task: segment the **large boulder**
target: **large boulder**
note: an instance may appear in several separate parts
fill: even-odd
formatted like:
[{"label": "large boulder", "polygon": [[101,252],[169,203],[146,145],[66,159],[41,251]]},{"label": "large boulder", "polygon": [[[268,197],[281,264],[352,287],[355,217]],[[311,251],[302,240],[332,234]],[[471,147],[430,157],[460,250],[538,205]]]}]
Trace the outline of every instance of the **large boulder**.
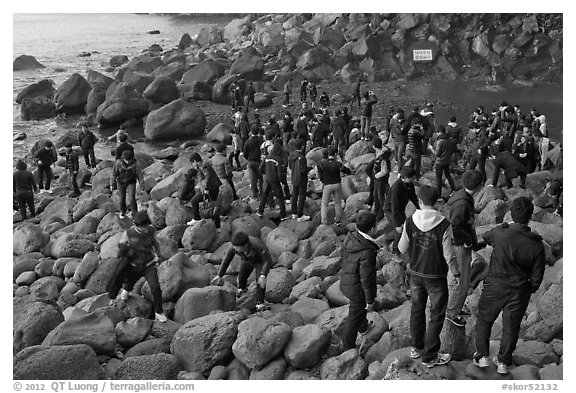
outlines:
[{"label": "large boulder", "polygon": [[42,344],[45,345],[62,345],[85,344],[93,348],[97,354],[102,354],[111,355],[115,354],[116,340],[116,333],[114,325],[111,319],[104,312],[92,312],[82,317],[64,322],[59,325],[47,335]]},{"label": "large boulder", "polygon": [[284,252],[287,251],[291,252],[295,250],[298,246],[298,239],[295,234],[287,229],[282,227],[279,227],[272,230],[266,237],[265,242],[268,249],[271,255],[276,258]]},{"label": "large boulder", "polygon": [[325,47],[321,46],[315,46],[304,53],[300,56],[296,64],[297,69],[306,70],[312,69],[330,62],[330,53]]},{"label": "large boulder", "polygon": [[342,267],[342,261],[340,257],[330,258],[326,256],[320,256],[313,259],[310,264],[303,269],[302,274],[307,278],[317,276],[323,279],[329,276],[332,276],[338,273],[338,272]]},{"label": "large boulder", "polygon": [[18,71],[34,69],[41,68],[45,68],[47,67],[37,61],[34,56],[26,55],[19,55],[13,62],[13,71]]},{"label": "large boulder", "polygon": [[194,319],[205,316],[216,310],[223,311],[233,311],[236,307],[236,293],[226,287],[212,286],[201,288],[192,288],[185,291],[176,304],[174,316],[174,321],[183,324]]},{"label": "large boulder", "polygon": [[194,371],[205,373],[211,370],[213,366],[223,361],[231,355],[232,351],[232,346],[236,339],[238,331],[238,326],[250,313],[246,310],[241,311],[232,311],[208,315],[188,322],[178,329],[171,343],[171,353],[178,358],[183,368],[187,371]]},{"label": "large boulder", "polygon": [[289,296],[294,285],[295,279],[291,273],[287,268],[280,267],[271,269],[267,277],[265,296],[268,301],[274,303],[279,303]]},{"label": "large boulder", "polygon": [[160,58],[149,53],[145,53],[145,54],[132,58],[126,67],[131,70],[135,71],[144,72],[149,74],[153,72],[155,69],[165,65],[165,64]]},{"label": "large boulder", "polygon": [[152,141],[161,140],[167,140],[181,138],[196,138],[204,135],[206,124],[206,118],[202,110],[193,104],[182,99],[178,99],[150,113],[147,118],[145,127],[144,134],[147,139]]},{"label": "large boulder", "polygon": [[178,89],[174,80],[166,77],[156,77],[146,88],[143,93],[145,97],[154,103],[157,103],[162,105],[167,104],[174,100],[178,99],[180,97],[180,93]]},{"label": "large boulder", "polygon": [[119,262],[117,258],[113,258],[103,259],[98,266],[94,272],[90,276],[86,282],[85,289],[89,290],[96,294],[101,294],[106,292],[106,286],[109,281],[112,277],[116,268],[116,266]]},{"label": "large boulder", "polygon": [[300,240],[306,239],[310,237],[314,231],[316,227],[313,221],[298,222],[297,220],[287,220],[280,223],[279,227],[288,229],[291,232]]},{"label": "large boulder", "polygon": [[135,118],[141,118],[149,113],[149,101],[143,98],[114,98],[112,99],[108,99],[97,108],[96,115],[96,120],[102,125],[120,123],[127,120]]},{"label": "large boulder", "polygon": [[371,153],[375,153],[371,142],[367,141],[360,141],[356,142],[350,146],[347,150],[345,154],[344,161],[348,162],[357,157]]},{"label": "large boulder", "polygon": [[531,230],[540,235],[546,243],[547,243],[552,247],[552,251],[556,254],[561,254],[563,247],[563,228],[553,224],[547,224],[531,221],[529,224]]},{"label": "large boulder", "polygon": [[54,87],[54,82],[50,79],[42,79],[41,81],[31,84],[26,87],[17,94],[15,101],[16,103],[21,104],[25,98],[36,98],[43,97],[51,99],[56,91]]},{"label": "large boulder", "polygon": [[233,63],[229,71],[230,74],[236,74],[243,78],[250,80],[261,80],[264,75],[264,62],[261,56],[244,55],[237,58]]},{"label": "large boulder", "polygon": [[241,322],[238,328],[238,336],[232,347],[232,351],[237,358],[250,369],[260,369],[282,352],[290,338],[292,333],[292,328],[288,325],[284,323],[277,323],[258,317],[255,317]]},{"label": "large boulder", "polygon": [[263,54],[275,53],[281,48],[285,45],[284,34],[284,26],[280,23],[274,23],[268,24],[268,23],[260,27],[256,32],[256,37],[257,41],[262,45],[263,49]]},{"label": "large boulder", "polygon": [[231,84],[239,81],[238,76],[233,74],[226,74],[218,79],[214,85],[212,89],[212,101],[216,103],[225,104],[231,104],[230,99],[229,88]]},{"label": "large boulder", "polygon": [[485,187],[474,197],[475,201],[475,208],[480,211],[484,210],[484,209],[491,201],[498,200],[505,200],[506,196],[505,192],[500,188],[489,185]]},{"label": "large boulder", "polygon": [[145,355],[130,357],[123,361],[116,370],[113,376],[114,380],[175,380],[181,369],[178,359],[174,355],[163,353],[158,354]]},{"label": "large boulder", "polygon": [[169,78],[175,82],[179,82],[184,74],[187,70],[186,66],[178,62],[174,62],[158,68],[151,74],[156,78],[160,77],[165,78]]},{"label": "large boulder", "polygon": [[507,203],[500,199],[496,199],[489,202],[479,215],[477,217],[475,223],[479,226],[484,225],[501,223],[506,213],[509,209]]},{"label": "large boulder", "polygon": [[84,113],[84,109],[86,105],[88,96],[92,88],[86,79],[77,73],[73,73],[63,84],[57,88],[53,98],[58,111],[65,112],[70,114],[79,113]]},{"label": "large boulder", "polygon": [[543,294],[538,303],[538,312],[544,321],[554,326],[562,326],[563,322],[563,283],[558,283],[550,286],[547,291]]},{"label": "large boulder", "polygon": [[125,321],[121,321],[115,325],[116,336],[118,343],[124,347],[129,348],[143,341],[147,337],[150,332],[153,322],[152,320],[137,317],[135,318],[131,318]]},{"label": "large boulder", "polygon": [[287,362],[283,357],[279,357],[269,363],[260,370],[252,370],[250,374],[250,380],[283,380],[284,376],[287,366]]},{"label": "large boulder", "polygon": [[311,277],[297,284],[293,287],[289,297],[290,300],[295,300],[303,297],[316,298],[321,294],[322,290],[321,283],[322,285],[322,279],[319,277]]},{"label": "large boulder", "polygon": [[150,197],[155,200],[159,201],[164,198],[172,196],[174,192],[178,191],[184,179],[187,170],[185,168],[181,168],[174,173],[166,177],[159,182],[154,186],[150,192]]},{"label": "large boulder", "polygon": [[93,250],[95,246],[93,242],[84,238],[84,235],[73,233],[60,235],[52,244],[51,249],[51,254],[54,258],[69,257],[74,257],[81,258],[88,252]]},{"label": "large boulder", "polygon": [[181,83],[177,85],[181,98],[188,100],[211,100],[212,96],[212,86],[204,82],[195,81],[188,83]]},{"label": "large boulder", "polygon": [[202,82],[207,84],[211,86],[215,84],[217,80],[223,76],[226,71],[224,66],[217,62],[213,60],[205,60],[192,68],[183,75],[180,82],[182,84],[186,84],[194,82]]},{"label": "large boulder", "polygon": [[43,231],[39,226],[28,223],[24,223],[19,226],[17,230],[13,232],[13,254],[19,255],[39,251],[49,242],[50,238],[48,234]]},{"label": "large boulder", "polygon": [[211,220],[204,219],[187,228],[182,238],[182,243],[185,248],[196,250],[207,250],[216,239],[217,235],[217,231],[214,222]]},{"label": "large boulder", "polygon": [[82,260],[76,269],[71,281],[78,284],[83,284],[97,268],[99,264],[99,253],[91,251],[83,255]]},{"label": "large boulder", "polygon": [[21,119],[25,121],[36,120],[41,120],[54,117],[56,116],[56,107],[54,103],[51,98],[41,97],[37,97],[35,98],[23,98],[21,105]]},{"label": "large boulder", "polygon": [[196,38],[196,41],[203,47],[209,45],[217,44],[223,42],[223,28],[216,26],[206,26],[201,29]]},{"label": "large boulder", "polygon": [[219,123],[206,135],[206,139],[211,142],[222,142],[226,143],[231,141],[231,135],[234,130],[233,126],[227,123]]},{"label": "large boulder", "polygon": [[13,379],[16,380],[99,380],[102,376],[102,370],[96,354],[93,349],[86,345],[82,344],[76,345],[66,345],[53,347],[40,345],[30,347],[22,351],[14,358]]},{"label": "large boulder", "polygon": [[330,358],[323,363],[320,369],[320,375],[321,379],[338,380],[364,380],[368,374],[368,365],[362,358],[356,349],[351,349],[338,356]]},{"label": "large boulder", "polygon": [[531,341],[519,340],[512,357],[514,362],[519,365],[533,365],[540,368],[548,364],[559,362],[559,357],[554,353],[552,344],[543,343],[538,341]]},{"label": "large boulder", "polygon": [[13,305],[13,348],[16,353],[27,347],[41,344],[50,331],[55,328],[65,320],[58,308],[50,304],[36,301],[23,297],[21,298],[14,298]]},{"label": "large boulder", "polygon": [[108,86],[106,93],[106,100],[118,99],[139,98],[144,98],[143,94],[139,91],[125,83],[121,81],[115,81]]},{"label": "large boulder", "polygon": [[290,339],[284,350],[284,355],[288,363],[295,368],[300,369],[307,369],[316,365],[330,344],[331,332],[316,325],[312,324],[307,325],[294,328]]}]

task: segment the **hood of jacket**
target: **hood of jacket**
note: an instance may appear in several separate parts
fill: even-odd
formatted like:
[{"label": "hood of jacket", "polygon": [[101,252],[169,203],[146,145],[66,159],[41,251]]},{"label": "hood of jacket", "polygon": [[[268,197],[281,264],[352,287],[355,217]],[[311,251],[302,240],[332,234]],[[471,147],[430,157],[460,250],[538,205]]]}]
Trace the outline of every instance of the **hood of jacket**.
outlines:
[{"label": "hood of jacket", "polygon": [[413,222],[421,231],[426,232],[434,228],[444,220],[445,218],[441,213],[436,210],[432,209],[419,209],[421,210],[416,210],[412,217]]},{"label": "hood of jacket", "polygon": [[474,204],[474,200],[473,196],[468,193],[464,188],[462,188],[454,193],[450,198],[447,203],[447,206],[451,207],[459,201],[465,200],[466,201],[471,202],[473,206]]},{"label": "hood of jacket", "polygon": [[353,231],[350,235],[344,245],[344,249],[347,253],[352,254],[364,251],[365,250],[373,248],[376,249],[378,248],[376,244],[362,236],[358,231]]},{"label": "hood of jacket", "polygon": [[448,122],[447,125],[451,127],[455,127],[454,128],[458,126],[459,125],[455,122]]}]

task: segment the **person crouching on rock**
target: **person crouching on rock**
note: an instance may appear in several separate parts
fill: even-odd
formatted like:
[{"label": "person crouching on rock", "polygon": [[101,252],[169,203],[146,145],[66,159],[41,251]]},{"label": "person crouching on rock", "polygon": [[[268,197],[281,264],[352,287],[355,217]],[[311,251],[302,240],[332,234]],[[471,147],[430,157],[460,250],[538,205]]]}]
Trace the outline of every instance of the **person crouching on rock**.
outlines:
[{"label": "person crouching on rock", "polygon": [[[199,169],[199,174],[201,178],[200,186],[203,192],[198,193],[192,197],[191,202],[193,214],[193,219],[186,224],[189,225],[193,225],[201,221],[200,210],[200,203],[207,199],[212,202],[217,203],[219,194],[219,189],[222,184],[210,162],[203,162],[201,157],[196,151],[190,158],[194,169]],[[216,228],[220,228],[220,207],[217,205],[213,210],[211,217],[215,224]]]},{"label": "person crouching on rock", "polygon": [[368,312],[373,310],[373,304],[377,293],[376,272],[376,256],[379,248],[370,235],[376,225],[376,218],[374,214],[362,210],[359,215],[356,224],[357,231],[349,233],[344,241],[342,249],[342,256],[343,264],[341,273],[340,288],[342,292],[350,301],[349,309],[344,336],[342,340],[342,350],[354,349],[358,332],[364,337],[372,327],[374,323],[366,318]]},{"label": "person crouching on rock", "polygon": [[237,279],[238,290],[237,295],[239,297],[247,290],[247,281],[254,269],[257,277],[256,298],[256,310],[259,311],[266,309],[264,302],[266,283],[266,278],[271,266],[271,258],[266,246],[262,240],[248,235],[242,231],[238,231],[232,236],[231,245],[224,258],[217,275],[212,281],[212,285],[222,285],[224,280],[222,278],[235,255],[241,256],[241,263]]},{"label": "person crouching on rock", "polygon": [[[125,266],[121,271],[117,278],[117,283],[122,283],[122,290],[120,295],[120,299],[125,302],[129,297],[129,293],[140,278],[144,277],[148,283],[154,299],[155,320],[166,323],[167,319],[163,311],[162,300],[162,295],[157,270],[158,256],[161,252],[159,244],[156,236],[156,232],[146,211],[139,211],[134,216],[134,226],[125,231],[119,241],[119,246],[118,257],[124,260]],[[119,289],[119,288],[109,288],[109,295],[110,299],[115,299]]]}]

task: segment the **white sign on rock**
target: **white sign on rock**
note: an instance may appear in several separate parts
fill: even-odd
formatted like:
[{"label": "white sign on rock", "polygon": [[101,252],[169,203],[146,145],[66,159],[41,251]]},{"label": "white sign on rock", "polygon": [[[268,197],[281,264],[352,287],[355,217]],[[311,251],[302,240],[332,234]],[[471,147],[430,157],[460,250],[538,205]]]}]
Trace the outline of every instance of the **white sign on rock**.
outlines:
[{"label": "white sign on rock", "polygon": [[432,49],[420,49],[416,50],[417,49],[413,50],[413,60],[416,61],[429,61],[433,60],[433,56]]}]

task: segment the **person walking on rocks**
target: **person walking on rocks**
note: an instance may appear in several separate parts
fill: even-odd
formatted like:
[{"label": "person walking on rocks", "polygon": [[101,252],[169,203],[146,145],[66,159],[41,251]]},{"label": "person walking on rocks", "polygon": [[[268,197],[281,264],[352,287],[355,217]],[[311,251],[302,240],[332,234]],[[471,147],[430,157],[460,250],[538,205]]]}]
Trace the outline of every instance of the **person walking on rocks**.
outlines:
[{"label": "person walking on rocks", "polygon": [[461,276],[458,285],[449,284],[450,294],[446,311],[446,318],[452,323],[457,326],[465,326],[466,322],[463,309],[470,285],[472,256],[472,250],[476,251],[483,248],[483,244],[479,244],[476,233],[474,223],[475,212],[474,201],[474,197],[482,188],[482,175],[477,171],[468,171],[463,174],[461,179],[463,188],[455,192],[446,203],[449,210],[448,217],[452,228],[453,238],[453,244]]},{"label": "person walking on rocks", "polygon": [[[456,282],[460,274],[452,245],[452,232],[449,221],[433,207],[438,197],[435,188],[428,186],[421,186],[418,195],[421,208],[408,218],[404,224],[401,238],[398,246],[401,253],[408,252],[409,258],[408,273],[410,277],[411,305],[410,326],[412,346],[410,356],[414,359],[422,357],[422,363],[426,368],[447,364],[451,359],[449,354],[439,352],[441,346],[440,335],[443,327],[449,292],[447,280],[448,268],[452,273]],[[428,299],[430,300],[430,320],[426,325],[426,307]]]},{"label": "person walking on rocks", "polygon": [[534,207],[531,201],[525,197],[518,197],[512,201],[511,212],[513,223],[505,223],[498,226],[483,235],[484,240],[493,247],[488,272],[478,304],[475,339],[476,351],[473,357],[473,362],[476,366],[484,368],[489,366],[490,337],[493,324],[502,311],[502,334],[498,355],[491,360],[497,367],[497,372],[501,374],[507,374],[517,342],[522,321],[529,303],[531,295],[537,291],[541,284],[545,269],[545,251],[542,239],[539,235],[531,231],[528,225],[532,216]]},{"label": "person walking on rocks", "polygon": [[83,123],[78,137],[78,143],[82,149],[86,165],[86,167],[91,168],[96,168],[96,160],[94,152],[94,147],[97,141],[97,137],[89,129],[88,124]]},{"label": "person walking on rocks", "polygon": [[33,193],[37,191],[36,183],[34,177],[31,172],[27,170],[27,165],[23,160],[19,159],[16,164],[16,170],[13,175],[13,193],[18,203],[19,211],[23,220],[27,220],[26,207],[30,210],[31,217],[35,217],[36,213],[35,210]]},{"label": "person walking on rocks", "polygon": [[120,133],[118,136],[118,140],[119,142],[114,152],[114,157],[115,155],[116,160],[121,160],[123,156],[124,151],[131,151],[134,155],[134,147],[127,141],[129,136],[125,133]]},{"label": "person walking on rocks", "polygon": [[488,156],[488,152],[490,144],[490,140],[486,131],[486,127],[482,127],[477,123],[472,122],[468,128],[473,131],[475,135],[471,150],[471,155],[468,169],[473,170],[478,166],[478,170],[481,175],[483,179],[483,183],[487,181],[485,168],[486,160]]},{"label": "person walking on rocks", "polygon": [[139,181],[141,185],[143,183],[142,176],[133,152],[129,150],[125,150],[122,155],[121,159],[116,161],[113,167],[113,171],[110,181],[110,189],[112,193],[116,185],[118,189],[120,198],[120,217],[122,218],[126,215],[127,207],[126,199],[128,198],[132,217],[137,213],[136,190],[136,182]]},{"label": "person walking on rocks", "polygon": [[315,103],[318,96],[318,94],[317,87],[315,83],[310,82],[309,85],[310,94],[310,98],[312,103],[312,108],[315,108]]},{"label": "person walking on rocks", "polygon": [[325,91],[323,91],[320,97],[319,101],[321,109],[327,109],[330,105],[330,100],[327,92]]},{"label": "person walking on rocks", "polygon": [[72,147],[72,145],[69,141],[65,146],[66,169],[68,172],[70,177],[70,181],[74,191],[70,195],[70,197],[74,198],[80,195],[80,191],[79,187],[77,183],[77,177],[79,169],[79,154]]},{"label": "person walking on rocks", "polygon": [[328,225],[328,205],[331,199],[334,199],[335,216],[334,223],[340,226],[343,212],[342,205],[342,193],[341,174],[343,173],[347,175],[351,175],[351,170],[340,162],[336,160],[337,151],[335,146],[330,146],[327,151],[328,158],[321,160],[317,166],[319,178],[323,185],[321,208],[321,223],[324,225]]},{"label": "person walking on rocks", "polygon": [[282,138],[283,146],[286,148],[294,131],[294,122],[291,113],[287,110],[284,116],[282,130]]},{"label": "person walking on rocks", "polygon": [[460,149],[459,147],[462,143],[464,135],[463,136],[462,128],[457,124],[457,120],[456,116],[451,116],[447,124],[446,129],[452,148],[452,152],[451,165],[455,168],[459,167],[459,163],[461,156]]},{"label": "person walking on rocks", "polygon": [[283,161],[280,156],[281,152],[281,146],[279,143],[275,143],[272,148],[270,153],[260,165],[260,172],[264,174],[264,190],[261,196],[259,207],[257,213],[258,217],[263,217],[263,214],[266,203],[271,193],[274,195],[280,208],[280,217],[281,221],[288,219],[286,212],[285,201],[281,183],[283,171],[281,167],[283,165]]},{"label": "person walking on rocks", "polygon": [[[242,165],[240,164],[239,157],[242,152],[242,142],[239,134],[237,130],[233,130],[231,135],[232,139],[232,150],[228,157],[229,164],[232,169],[237,171],[242,170]],[[233,165],[235,160],[236,165],[235,170]]]},{"label": "person walking on rocks", "polygon": [[374,212],[376,215],[376,220],[379,221],[384,217],[384,206],[386,197],[389,193],[389,177],[391,164],[390,160],[391,152],[387,146],[382,144],[382,140],[378,137],[375,137],[372,142],[376,153],[376,157],[372,169],[372,176],[369,178],[374,181],[373,196]]},{"label": "person walking on rocks", "polygon": [[448,181],[451,191],[454,192],[456,188],[450,173],[450,167],[453,145],[444,127],[440,125],[438,136],[434,144],[433,150],[435,157],[434,165],[435,169],[437,193],[439,197],[438,201],[442,201],[443,175],[445,176]]},{"label": "person walking on rocks", "polygon": [[[113,280],[119,283],[123,283],[120,295],[120,299],[125,302],[129,299],[129,293],[140,278],[144,277],[150,286],[150,290],[153,296],[155,319],[160,322],[166,322],[167,320],[163,310],[162,301],[162,295],[157,270],[158,259],[161,254],[161,250],[156,236],[156,232],[146,211],[139,211],[134,214],[133,221],[134,225],[123,233],[119,242],[119,248],[118,255],[120,259],[125,258],[125,266],[118,277]],[[115,299],[120,288],[113,285],[109,289],[108,295],[111,300]]]},{"label": "person walking on rocks", "polygon": [[305,78],[301,81],[300,88],[300,96],[301,102],[305,102],[307,100],[308,82],[307,78]]},{"label": "person walking on rocks", "polygon": [[201,221],[200,210],[200,203],[206,200],[210,201],[216,205],[211,213],[211,217],[215,224],[216,228],[220,228],[220,214],[221,208],[218,204],[218,198],[220,191],[220,187],[222,184],[210,162],[203,161],[200,155],[196,152],[190,157],[193,167],[199,170],[199,174],[201,179],[200,186],[202,192],[195,194],[191,201],[193,219],[186,224],[189,225],[193,225]]},{"label": "person walking on rocks", "polygon": [[214,278],[211,283],[214,285],[222,285],[224,281],[222,277],[224,276],[233,258],[237,255],[242,259],[237,278],[237,285],[238,289],[237,296],[240,297],[246,292],[248,279],[254,270],[255,271],[256,283],[256,310],[261,311],[265,310],[266,306],[264,302],[266,283],[266,279],[272,264],[271,258],[267,248],[263,241],[257,237],[248,236],[245,232],[237,231],[232,237],[230,247],[225,255],[217,275]]},{"label": "person walking on rocks", "polygon": [[228,159],[225,154],[226,150],[226,143],[219,143],[216,147],[216,154],[211,158],[213,168],[221,182],[227,182],[230,186],[232,190],[233,196],[233,201],[238,199],[236,192],[235,187],[233,180],[233,176],[232,167]]},{"label": "person walking on rocks", "polygon": [[284,97],[283,107],[285,108],[291,105],[290,101],[290,97],[292,88],[292,78],[290,78],[286,83],[285,81],[284,88],[283,88],[285,99]]},{"label": "person walking on rocks", "polygon": [[251,186],[252,196],[255,200],[263,190],[263,178],[259,168],[261,161],[261,152],[260,148],[263,142],[259,128],[253,127],[251,131],[252,135],[243,146],[243,155],[248,162],[247,164]]},{"label": "person walking on rocks", "polygon": [[404,156],[405,154],[408,140],[407,133],[408,131],[404,132],[405,118],[404,111],[400,108],[390,121],[390,130],[394,144],[396,164],[396,171],[400,172],[404,166],[405,160]]},{"label": "person walking on rocks", "polygon": [[513,188],[512,179],[520,176],[520,187],[524,189],[527,176],[527,168],[509,151],[502,151],[495,156],[494,161],[494,174],[492,184],[495,188],[498,184],[498,179],[500,174],[500,170],[503,169],[504,171],[506,182],[506,187],[509,189]]},{"label": "person walking on rocks", "polygon": [[51,141],[46,141],[43,148],[42,146],[35,154],[36,163],[38,168],[39,182],[39,188],[40,190],[44,189],[48,192],[50,192],[50,188],[51,182],[53,177],[52,166],[57,160],[57,158],[53,144]]},{"label": "person walking on rocks", "polygon": [[297,219],[299,223],[310,220],[310,216],[304,215],[304,206],[306,198],[306,194],[308,181],[308,173],[310,169],[307,164],[306,157],[304,153],[305,149],[305,145],[303,139],[296,139],[295,144],[296,152],[295,150],[296,157],[292,163],[291,172],[292,192],[291,207],[292,219]]},{"label": "person walking on rocks", "polygon": [[246,93],[244,97],[244,102],[245,110],[248,111],[251,102],[254,106],[255,104],[255,95],[256,91],[253,85],[253,82],[249,82],[248,87],[247,85]]},{"label": "person walking on rocks", "polygon": [[362,76],[359,76],[359,77],[354,87],[354,89],[352,93],[353,97],[351,102],[350,105],[350,111],[351,109],[352,111],[355,100],[358,104],[358,110],[361,111],[361,98],[362,100],[361,94],[361,90]]},{"label": "person walking on rocks", "polygon": [[356,223],[357,230],[349,233],[343,243],[342,248],[342,259],[343,263],[341,272],[340,289],[345,296],[350,300],[348,315],[341,348],[345,351],[355,347],[358,333],[364,336],[370,331],[374,324],[366,318],[368,312],[373,311],[377,291],[376,274],[376,256],[379,249],[371,235],[376,225],[376,217],[371,213],[362,210],[358,216]]},{"label": "person walking on rocks", "polygon": [[335,113],[335,116],[330,123],[330,130],[332,134],[333,139],[333,143],[336,148],[341,159],[343,160],[344,158],[346,147],[346,141],[345,137],[347,129],[346,124],[342,116],[342,111],[338,108]]},{"label": "person walking on rocks", "polygon": [[399,178],[390,188],[389,194],[385,201],[384,208],[385,215],[389,222],[393,224],[395,228],[393,237],[392,250],[394,254],[399,255],[398,245],[402,232],[402,228],[406,219],[405,209],[410,200],[418,210],[420,207],[413,183],[415,179],[415,173],[413,168],[409,166],[405,166],[400,172]]},{"label": "person walking on rocks", "polygon": [[416,118],[412,121],[412,126],[408,132],[407,136],[408,140],[408,154],[410,158],[410,166],[414,168],[416,180],[419,180],[421,173],[420,174],[421,166],[421,159],[424,152],[424,146],[423,141],[424,135],[420,119]]}]

